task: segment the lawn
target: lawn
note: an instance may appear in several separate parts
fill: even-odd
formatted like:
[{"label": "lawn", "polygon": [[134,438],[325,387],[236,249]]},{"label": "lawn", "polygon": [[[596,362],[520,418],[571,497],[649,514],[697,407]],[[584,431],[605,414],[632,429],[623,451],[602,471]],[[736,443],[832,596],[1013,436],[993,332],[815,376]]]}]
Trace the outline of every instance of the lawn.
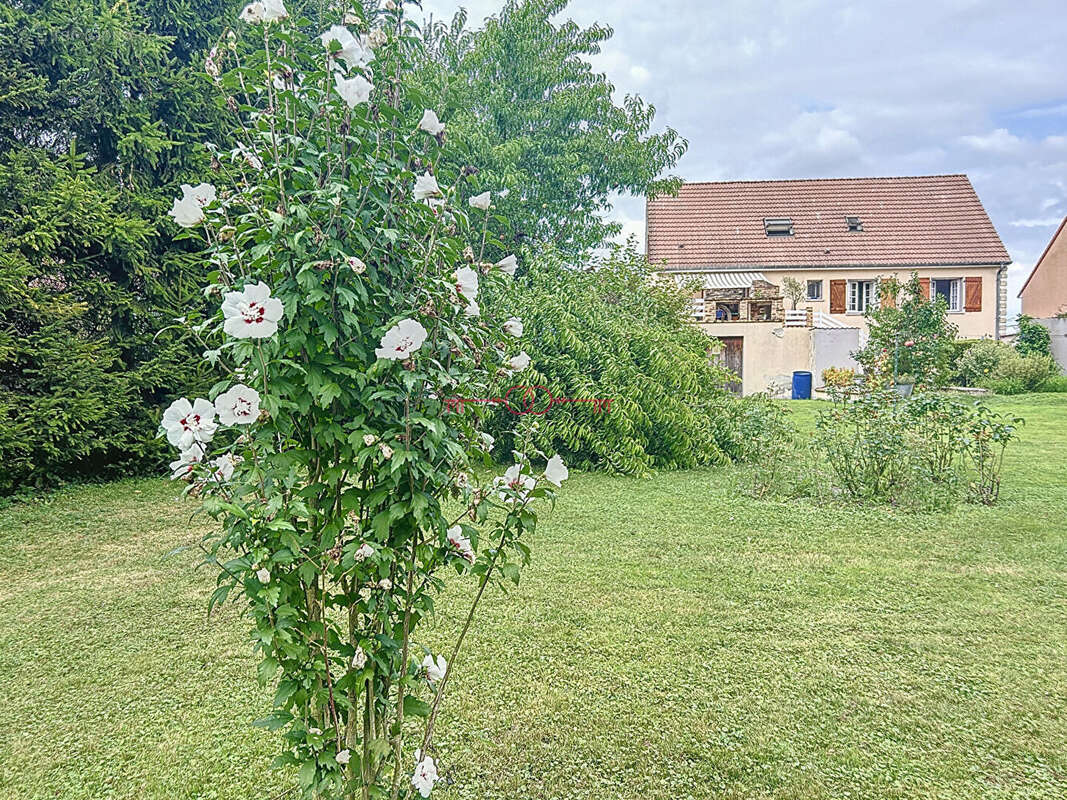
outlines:
[{"label": "lawn", "polygon": [[[887,510],[746,499],[739,491],[744,472],[725,468],[664,474],[645,480],[576,474],[535,537],[535,561],[510,597],[492,596],[456,673],[437,743],[453,785],[433,795],[445,798],[953,798],[1063,798],[1067,785],[1067,395],[997,399],[997,405],[1028,418],[1021,442],[1010,455],[1002,504],[921,517]],[[204,524],[168,481],[143,480],[65,490],[40,502],[0,512],[0,798],[161,798],[272,798],[290,787],[288,775],[270,769],[277,738],[248,724],[268,709],[269,693],[257,686],[244,623],[232,605],[208,621],[204,613],[213,579],[188,551],[165,559],[168,551],[196,540]],[[424,643],[433,647],[453,630],[461,605],[454,585]],[[792,404],[807,425],[815,404]]]}]

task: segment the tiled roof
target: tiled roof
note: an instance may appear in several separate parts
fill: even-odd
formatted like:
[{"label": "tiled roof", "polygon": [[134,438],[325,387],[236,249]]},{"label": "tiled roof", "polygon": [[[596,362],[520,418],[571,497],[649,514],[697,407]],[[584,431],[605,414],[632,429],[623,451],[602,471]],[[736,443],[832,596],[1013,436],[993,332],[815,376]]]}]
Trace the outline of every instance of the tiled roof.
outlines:
[{"label": "tiled roof", "polygon": [[[888,266],[1010,263],[1010,258],[966,175],[693,183],[683,185],[677,197],[663,196],[647,202],[647,244],[650,263],[672,269],[814,266],[833,267],[857,265]],[[789,218],[793,224],[793,236],[767,237],[764,227],[764,218]],[[862,232],[848,232],[847,216],[860,217]]]}]

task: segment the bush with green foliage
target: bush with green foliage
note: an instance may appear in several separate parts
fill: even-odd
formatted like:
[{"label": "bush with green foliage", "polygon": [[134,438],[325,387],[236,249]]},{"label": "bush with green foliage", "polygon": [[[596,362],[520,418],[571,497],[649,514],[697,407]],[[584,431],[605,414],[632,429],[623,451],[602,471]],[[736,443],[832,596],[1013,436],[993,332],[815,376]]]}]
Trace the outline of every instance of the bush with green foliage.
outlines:
[{"label": "bush with green foliage", "polygon": [[1052,356],[1035,354],[1023,355],[1015,348],[1005,343],[993,340],[982,340],[972,344],[959,359],[957,369],[965,385],[989,389],[1000,394],[1017,394],[1036,390],[1058,371]]},{"label": "bush with green foliage", "polygon": [[751,464],[751,482],[750,493],[755,497],[760,498],[781,491],[784,484],[788,483],[797,448],[798,430],[789,418],[788,406],[764,394],[754,394],[728,405],[737,444],[734,453],[738,460]]},{"label": "bush with green foliage", "polygon": [[0,494],[80,477],[103,477],[159,464],[163,453],[152,435],[160,402],[176,389],[177,374],[196,381],[200,350],[152,341],[160,326],[202,304],[194,279],[203,268],[158,222],[178,184],[207,168],[208,160],[193,146],[207,138],[225,144],[217,135],[221,113],[209,97],[202,54],[221,28],[219,15],[234,3],[217,0],[181,4],[151,0],[114,4],[84,0],[48,1],[0,5],[0,235],[0,406],[4,423],[0,438]]},{"label": "bush with green foliage", "polygon": [[917,274],[913,273],[910,279],[904,284],[893,277],[879,281],[879,304],[866,312],[869,329],[869,338],[864,348],[856,354],[856,358],[869,372],[872,362],[883,353],[888,354],[894,375],[911,375],[919,385],[941,385],[949,379],[953,343],[958,329],[948,320],[946,302],[940,297],[926,299]]},{"label": "bush with green foliage", "polygon": [[1019,330],[1015,343],[1015,348],[1022,356],[1035,355],[1051,356],[1051,335],[1049,329],[1037,322],[1031,317],[1021,313],[1017,319]]},{"label": "bush with green foliage", "polygon": [[[569,472],[558,456],[547,458],[516,436],[506,472],[495,476],[480,413],[453,413],[445,399],[482,392],[496,373],[529,371],[519,332],[496,302],[515,273],[515,256],[493,264],[482,260],[492,196],[469,186],[470,170],[443,164],[446,124],[408,90],[420,43],[401,6],[392,2],[325,10],[319,25],[290,20],[280,0],[246,6],[250,44],[218,78],[219,95],[232,108],[240,152],[219,156],[215,182],[183,187],[169,214],[205,252],[202,286],[210,307],[173,328],[207,349],[217,381],[203,397],[177,397],[162,415],[161,432],[178,451],[170,472],[219,524],[199,543],[218,580],[208,608],[234,598],[248,613],[259,682],[274,689],[271,711],[255,724],[278,733],[277,766],[290,767],[291,796],[313,800],[396,800],[431,796],[452,756],[436,734],[439,711],[486,588],[520,580],[541,499],[551,500]],[[471,596],[464,622],[443,653],[430,654],[418,637],[446,583],[452,593],[465,583]]]},{"label": "bush with green foliage", "polygon": [[835,395],[832,408],[817,415],[813,449],[832,478],[834,488],[843,496],[859,501],[882,502],[923,510],[948,507],[963,497],[987,505],[998,500],[1004,450],[1015,437],[1022,419],[1004,419],[979,402],[968,405],[945,394],[922,392],[902,399],[891,387],[881,386],[857,395]]},{"label": "bush with green foliage", "polygon": [[[688,293],[665,282],[656,282],[642,254],[632,247],[618,248],[600,262],[573,267],[571,257],[549,251],[534,259],[507,299],[509,311],[529,330],[538,332],[525,343],[536,370],[520,382],[505,377],[496,387],[496,395],[504,396],[514,383],[540,386],[541,410],[546,395],[574,400],[605,398],[611,405],[600,409],[587,402],[562,402],[551,407],[538,421],[542,446],[557,449],[569,462],[588,468],[606,468],[623,473],[640,474],[655,468],[682,468],[725,461],[736,446],[736,432],[727,409],[737,401],[724,388],[730,377],[715,356],[713,342],[690,322]],[[506,408],[497,408],[495,427],[505,429],[514,418]]]}]

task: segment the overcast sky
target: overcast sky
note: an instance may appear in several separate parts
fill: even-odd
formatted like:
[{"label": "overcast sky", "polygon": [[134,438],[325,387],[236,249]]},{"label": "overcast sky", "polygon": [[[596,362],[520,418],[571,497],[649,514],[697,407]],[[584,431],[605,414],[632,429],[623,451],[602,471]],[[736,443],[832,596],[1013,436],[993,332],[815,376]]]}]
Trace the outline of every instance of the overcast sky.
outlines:
[{"label": "overcast sky", "polygon": [[[660,126],[672,126],[689,140],[689,150],[676,171],[687,181],[709,180],[968,173],[1014,261],[1009,273],[1009,311],[1018,313],[1017,292],[1067,210],[1067,2],[1061,0],[661,0],[652,3],[617,0],[574,0],[561,16],[585,25],[597,21],[612,26],[616,34],[592,62],[615,85],[618,98],[634,91],[656,106]],[[425,0],[424,7],[439,18],[466,6],[474,25],[501,6],[494,0]],[[643,198],[619,198],[615,214],[630,232],[643,236]]]}]

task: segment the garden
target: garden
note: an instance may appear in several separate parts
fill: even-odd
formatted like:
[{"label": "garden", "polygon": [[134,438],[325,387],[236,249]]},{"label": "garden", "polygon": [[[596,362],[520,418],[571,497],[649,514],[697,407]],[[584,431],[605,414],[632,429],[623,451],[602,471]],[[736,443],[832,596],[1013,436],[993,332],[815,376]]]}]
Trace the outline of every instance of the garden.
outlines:
[{"label": "garden", "polygon": [[[1053,510],[1067,507],[1067,436],[1064,395],[1026,395],[989,401],[994,411],[1028,420],[1015,449],[1008,449],[1005,485],[999,505],[961,504],[948,511],[918,514],[887,507],[750,497],[750,469],[708,467],[641,478],[575,473],[531,540],[533,562],[509,593],[490,593],[438,725],[448,757],[442,796],[480,798],[652,797],[927,798],[1060,797],[1067,786],[1067,609],[1067,517]],[[68,488],[40,502],[0,511],[0,567],[6,612],[0,626],[0,796],[15,798],[253,798],[292,796],[293,768],[271,769],[277,750],[276,735],[250,725],[271,709],[274,690],[257,685],[245,621],[236,605],[205,613],[215,582],[189,547],[214,527],[165,478]],[[443,647],[463,623],[466,582],[453,575],[426,631],[426,644]],[[809,435],[823,403],[791,403],[793,423]]]},{"label": "garden", "polygon": [[[0,111],[14,122],[0,152],[0,405],[9,424],[0,431],[0,594],[0,797],[126,798],[705,797],[1053,797],[1067,789],[1064,659],[1067,529],[1062,518],[1067,425],[1046,337],[1024,317],[1017,344],[957,342],[942,299],[887,281],[857,373],[828,375],[829,400],[796,403],[733,395],[713,342],[690,323],[686,289],[659,281],[635,244],[610,243],[609,194],[670,192],[686,141],[671,129],[653,134],[654,109],[633,96],[616,105],[609,83],[585,61],[612,32],[553,21],[566,1],[512,0],[476,31],[464,17],[419,27],[403,3],[208,2],[168,10],[151,3],[103,7],[79,0],[70,9],[5,8],[0,47],[28,78]],[[87,74],[96,105],[65,102]],[[998,392],[979,401],[951,390],[958,382]]]}]

